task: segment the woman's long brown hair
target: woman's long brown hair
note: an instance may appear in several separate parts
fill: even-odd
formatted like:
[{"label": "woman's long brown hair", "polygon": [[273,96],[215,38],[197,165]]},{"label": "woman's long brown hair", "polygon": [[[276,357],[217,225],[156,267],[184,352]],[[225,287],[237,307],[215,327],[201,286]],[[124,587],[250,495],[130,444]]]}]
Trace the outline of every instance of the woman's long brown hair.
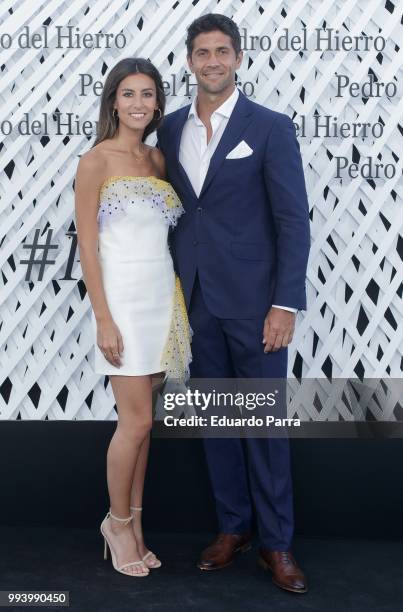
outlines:
[{"label": "woman's long brown hair", "polygon": [[104,140],[113,137],[119,125],[119,119],[114,117],[113,112],[113,106],[119,84],[124,78],[131,74],[145,74],[151,77],[154,81],[156,88],[156,94],[158,106],[162,113],[156,111],[157,115],[146,127],[142,139],[143,142],[149,134],[159,127],[163,117],[165,109],[165,95],[163,87],[162,77],[156,67],[148,60],[144,58],[124,58],[113,67],[106,78],[102,93],[97,131],[97,135],[92,148]]}]

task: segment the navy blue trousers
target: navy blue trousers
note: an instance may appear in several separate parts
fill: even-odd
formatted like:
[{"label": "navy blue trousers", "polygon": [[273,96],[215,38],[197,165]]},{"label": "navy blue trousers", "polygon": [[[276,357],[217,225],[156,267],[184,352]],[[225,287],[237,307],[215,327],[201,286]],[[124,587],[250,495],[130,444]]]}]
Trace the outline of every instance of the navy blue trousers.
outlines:
[{"label": "navy blue trousers", "polygon": [[[290,466],[289,438],[273,438],[204,438],[204,445],[209,473],[215,499],[217,515],[220,531],[226,533],[244,533],[250,530],[253,505],[255,509],[261,546],[273,550],[290,550],[294,526],[292,482]],[[209,311],[203,298],[202,290],[197,274],[192,293],[189,311],[189,321],[193,330],[191,374],[192,378],[287,378],[287,349],[283,348],[276,352],[264,353],[262,341],[264,317],[251,319],[223,319],[213,316]]]}]

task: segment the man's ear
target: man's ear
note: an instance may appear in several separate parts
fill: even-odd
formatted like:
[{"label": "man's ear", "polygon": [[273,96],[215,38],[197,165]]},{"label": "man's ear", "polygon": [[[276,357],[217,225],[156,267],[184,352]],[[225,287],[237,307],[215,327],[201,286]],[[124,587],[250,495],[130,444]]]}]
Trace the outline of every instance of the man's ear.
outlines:
[{"label": "man's ear", "polygon": [[237,64],[237,68],[239,68],[241,66],[243,58],[243,51],[241,50],[238,55],[236,59]]},{"label": "man's ear", "polygon": [[193,74],[193,71],[194,73],[193,64],[191,58],[191,56],[187,55],[187,61],[189,68]]}]

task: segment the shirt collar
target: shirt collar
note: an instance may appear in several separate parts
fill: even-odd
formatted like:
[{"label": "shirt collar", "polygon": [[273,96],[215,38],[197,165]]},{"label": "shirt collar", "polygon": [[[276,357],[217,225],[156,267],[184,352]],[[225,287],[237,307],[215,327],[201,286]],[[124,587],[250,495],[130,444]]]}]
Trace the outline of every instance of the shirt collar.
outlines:
[{"label": "shirt collar", "polygon": [[[225,117],[229,118],[235,106],[239,96],[239,91],[236,86],[233,92],[211,115],[219,114]],[[197,96],[193,99],[188,115],[188,118],[194,117],[194,118],[197,123],[202,123],[198,115],[196,106]]]}]

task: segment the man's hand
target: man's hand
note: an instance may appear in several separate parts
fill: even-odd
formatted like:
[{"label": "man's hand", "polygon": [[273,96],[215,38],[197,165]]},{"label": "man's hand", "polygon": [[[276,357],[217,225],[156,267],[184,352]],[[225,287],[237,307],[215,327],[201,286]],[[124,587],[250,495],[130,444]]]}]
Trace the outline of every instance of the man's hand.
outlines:
[{"label": "man's hand", "polygon": [[296,314],[292,312],[276,307],[272,307],[266,316],[264,324],[263,335],[263,339],[262,343],[265,344],[264,352],[277,351],[281,348],[287,346],[292,340],[295,327],[295,322]]}]

